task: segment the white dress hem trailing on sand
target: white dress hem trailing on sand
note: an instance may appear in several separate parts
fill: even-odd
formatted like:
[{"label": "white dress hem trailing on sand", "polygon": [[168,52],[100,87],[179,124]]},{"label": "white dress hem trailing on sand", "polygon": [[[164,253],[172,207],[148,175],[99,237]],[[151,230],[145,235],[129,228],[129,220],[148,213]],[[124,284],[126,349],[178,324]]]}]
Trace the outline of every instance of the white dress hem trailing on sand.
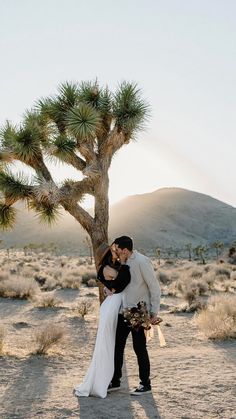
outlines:
[{"label": "white dress hem trailing on sand", "polygon": [[107,389],[113,376],[114,370],[114,355],[116,332],[119,311],[121,305],[123,292],[121,292],[107,297],[100,307],[100,315],[95,346],[92,359],[88,370],[82,384],[76,386],[74,392],[75,396],[82,397],[95,396],[103,398],[107,397]]}]

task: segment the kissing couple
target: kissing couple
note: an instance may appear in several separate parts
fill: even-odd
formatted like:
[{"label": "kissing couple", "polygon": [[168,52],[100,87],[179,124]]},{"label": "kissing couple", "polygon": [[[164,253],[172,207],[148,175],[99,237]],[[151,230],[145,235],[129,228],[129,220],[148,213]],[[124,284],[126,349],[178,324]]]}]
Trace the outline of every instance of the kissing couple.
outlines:
[{"label": "kissing couple", "polygon": [[94,396],[105,398],[108,392],[120,390],[124,352],[128,334],[132,333],[133,346],[137,359],[139,370],[140,385],[129,394],[134,395],[142,395],[151,392],[150,371],[150,364],[146,344],[145,329],[141,327],[137,329],[131,328],[125,319],[123,313],[123,309],[135,307],[141,301],[145,302],[150,314],[151,324],[155,325],[159,323],[158,313],[160,305],[160,287],[152,265],[150,259],[137,251],[133,249],[133,240],[127,236],[122,236],[115,239],[111,246],[104,243],[99,247],[97,255],[99,260],[98,278],[104,285],[104,292],[106,297],[100,307],[100,315],[95,346],[91,363],[83,382],[74,388],[74,395],[78,397],[87,396]]}]

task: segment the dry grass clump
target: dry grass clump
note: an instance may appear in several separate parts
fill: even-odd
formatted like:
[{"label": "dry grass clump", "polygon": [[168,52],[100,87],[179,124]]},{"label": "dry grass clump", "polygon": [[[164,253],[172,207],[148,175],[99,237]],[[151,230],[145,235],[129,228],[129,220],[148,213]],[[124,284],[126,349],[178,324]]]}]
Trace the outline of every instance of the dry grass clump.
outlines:
[{"label": "dry grass clump", "polygon": [[79,289],[81,286],[81,278],[79,277],[76,278],[72,276],[68,276],[62,280],[59,285],[62,287],[60,288],[75,289]]},{"label": "dry grass clump", "polygon": [[88,280],[87,285],[89,287],[94,287],[98,286],[96,279],[92,279],[92,278]]},{"label": "dry grass clump", "polygon": [[42,289],[47,291],[51,291],[57,288],[58,284],[58,282],[53,278],[49,276],[47,278],[46,276],[44,283],[41,288]]},{"label": "dry grass clump", "polygon": [[93,269],[94,270],[89,270],[89,271],[84,273],[83,275],[82,273],[82,284],[88,285],[87,284],[90,279],[96,279],[97,277],[97,272]]},{"label": "dry grass clump", "polygon": [[87,300],[81,300],[73,309],[73,311],[77,313],[84,319],[85,315],[89,314],[92,308],[92,302],[91,302]]},{"label": "dry grass clump", "polygon": [[202,270],[198,269],[193,269],[190,273],[190,277],[193,278],[200,278],[204,275],[203,274]]},{"label": "dry grass clump", "polygon": [[209,290],[212,291],[214,289],[215,281],[215,276],[214,272],[210,271],[209,270],[206,274],[205,276],[204,274],[204,279],[207,285]]},{"label": "dry grass clump", "polygon": [[229,269],[223,267],[219,267],[215,269],[215,275],[219,277],[220,276],[222,278],[230,278],[230,275],[231,273]]},{"label": "dry grass clump", "polygon": [[180,296],[185,299],[188,303],[190,306],[197,298],[198,297],[204,295],[208,292],[209,288],[207,282],[200,278],[201,279],[194,279],[190,277],[187,274],[180,279],[175,282],[172,287],[172,295]]},{"label": "dry grass clump", "polygon": [[5,330],[3,326],[0,326],[0,354],[3,354],[4,341],[5,335]]},{"label": "dry grass clump", "polygon": [[33,298],[38,292],[39,294],[40,289],[38,285],[34,279],[19,277],[14,277],[7,279],[0,282],[0,296],[2,297],[9,298],[28,299]]},{"label": "dry grass clump", "polygon": [[[30,265],[24,265],[21,270],[21,275],[25,277],[26,278],[33,278],[35,274],[35,273],[40,272],[40,268],[37,263],[37,265],[33,265],[29,264]],[[19,270],[19,267],[18,268]]]},{"label": "dry grass clump", "polygon": [[78,289],[80,288],[81,284],[81,277],[78,273],[78,271],[70,270],[66,270],[65,272],[64,270],[62,277],[58,280],[58,284],[61,288]]},{"label": "dry grass clump", "polygon": [[231,273],[231,277],[230,277],[232,281],[236,281],[236,271],[232,271]]},{"label": "dry grass clump", "polygon": [[234,292],[236,288],[236,282],[230,279],[225,281],[224,282],[222,285],[223,290],[226,292]]},{"label": "dry grass clump", "polygon": [[[224,266],[220,266],[213,263],[203,267],[195,266],[190,267],[187,265],[168,272],[171,279],[170,285],[168,283],[167,294],[184,298],[190,305],[197,300],[199,296],[209,295],[209,293],[213,291],[222,292],[230,292],[234,293],[236,288],[234,284],[234,278],[236,279],[233,269],[233,266],[228,264]],[[176,281],[174,272],[180,276]]]},{"label": "dry grass clump", "polygon": [[35,307],[44,308],[52,308],[60,306],[62,303],[62,301],[50,293],[41,293],[40,296],[33,301],[35,306]]},{"label": "dry grass clump", "polygon": [[37,346],[36,352],[34,353],[38,354],[43,355],[47,354],[50,349],[55,346],[60,342],[61,342],[65,335],[65,329],[61,326],[53,324],[45,324],[45,325],[35,332],[34,339],[35,342]]},{"label": "dry grass clump", "polygon": [[73,267],[68,268],[64,268],[58,269],[58,267],[50,267],[43,272],[42,277],[43,278],[45,278],[44,283],[45,284],[42,284],[43,289],[50,290],[52,290],[56,288],[62,288],[79,289],[81,285],[81,276],[79,272],[78,274],[78,268],[74,269]]},{"label": "dry grass clump", "polygon": [[165,272],[161,270],[159,270],[157,276],[158,279],[163,285],[167,285],[171,282],[170,278],[170,274]]},{"label": "dry grass clump", "polygon": [[220,339],[236,338],[236,295],[227,296],[229,295],[223,295],[211,297],[206,308],[196,315],[195,320],[202,333],[209,339]]}]

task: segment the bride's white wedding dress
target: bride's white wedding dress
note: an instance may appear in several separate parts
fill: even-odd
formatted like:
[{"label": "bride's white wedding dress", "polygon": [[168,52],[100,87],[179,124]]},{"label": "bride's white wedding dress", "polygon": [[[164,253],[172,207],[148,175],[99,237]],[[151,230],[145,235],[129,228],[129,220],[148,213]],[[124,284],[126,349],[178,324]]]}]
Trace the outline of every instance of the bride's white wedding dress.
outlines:
[{"label": "bride's white wedding dress", "polygon": [[107,297],[101,305],[100,310],[100,315],[95,346],[91,363],[83,382],[74,389],[75,396],[95,396],[103,398],[107,397],[107,388],[113,376],[114,370],[114,355],[116,331],[119,311],[121,304],[123,292],[121,292]]}]

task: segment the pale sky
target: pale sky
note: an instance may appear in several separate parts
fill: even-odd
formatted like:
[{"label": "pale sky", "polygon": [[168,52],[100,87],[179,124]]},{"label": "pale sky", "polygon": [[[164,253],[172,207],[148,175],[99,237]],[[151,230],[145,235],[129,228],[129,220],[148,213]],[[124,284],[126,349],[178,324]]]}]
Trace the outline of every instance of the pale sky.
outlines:
[{"label": "pale sky", "polygon": [[[210,195],[236,207],[236,147],[235,143],[236,123],[235,113],[236,109],[236,0],[51,0],[0,0],[0,125],[7,119],[19,122],[24,111],[32,106],[37,99],[54,93],[58,84],[64,81],[94,80],[97,76],[100,83],[114,89],[121,80],[137,81],[142,90],[144,96],[151,105],[152,115],[147,131],[140,134],[136,142],[124,147],[115,157],[110,173],[110,202],[114,203],[128,195],[150,192],[163,187],[181,187]],[[54,173],[57,180],[77,175],[71,168],[59,165]],[[91,205],[89,200],[84,203]]]}]

